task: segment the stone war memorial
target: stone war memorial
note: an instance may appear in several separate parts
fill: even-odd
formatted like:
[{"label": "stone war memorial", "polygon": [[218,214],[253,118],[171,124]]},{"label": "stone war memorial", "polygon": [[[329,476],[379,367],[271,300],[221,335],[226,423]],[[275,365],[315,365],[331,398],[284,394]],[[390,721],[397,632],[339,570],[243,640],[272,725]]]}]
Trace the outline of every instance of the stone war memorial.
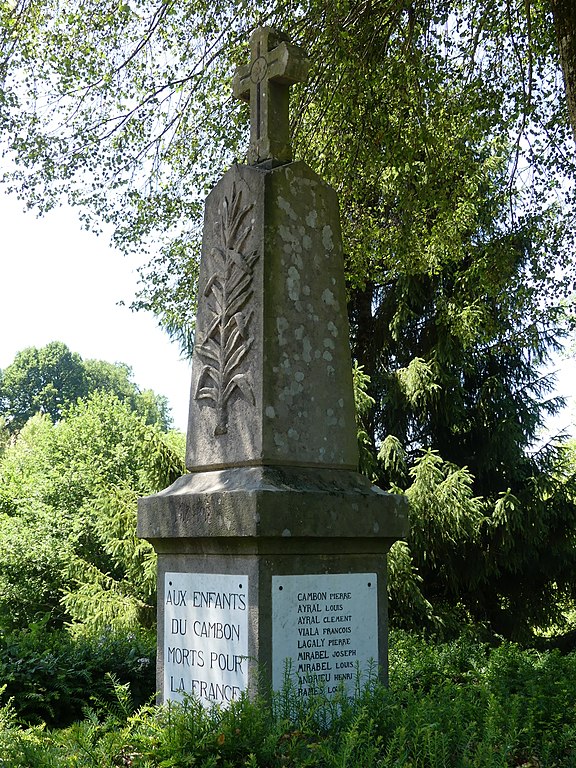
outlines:
[{"label": "stone war memorial", "polygon": [[158,555],[158,686],[162,701],[181,701],[186,694],[196,695],[205,705],[226,705],[243,695],[281,689],[288,676],[300,696],[353,688],[359,677],[377,669],[384,682],[387,676],[387,620],[386,553],[393,542],[407,534],[407,499],[382,492],[357,471],[358,455],[338,202],[336,193],[304,163],[292,159],[289,132],[289,86],[307,78],[308,62],[303,52],[275,30],[260,27],[251,34],[251,62],[237,71],[233,84],[234,96],[250,102],[250,144],[247,165],[233,165],[206,199],[187,442],[187,473],[163,492],[139,500],[138,535],[152,543]]}]

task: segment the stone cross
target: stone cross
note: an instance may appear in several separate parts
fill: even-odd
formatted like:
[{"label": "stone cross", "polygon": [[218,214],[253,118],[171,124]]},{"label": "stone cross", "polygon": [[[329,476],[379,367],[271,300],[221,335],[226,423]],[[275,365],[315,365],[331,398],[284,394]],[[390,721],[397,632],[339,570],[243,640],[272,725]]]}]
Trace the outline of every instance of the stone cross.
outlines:
[{"label": "stone cross", "polygon": [[233,91],[235,96],[250,103],[250,144],[248,154],[248,163],[253,165],[264,163],[272,166],[292,161],[289,128],[289,85],[305,81],[308,73],[309,63],[301,49],[289,43],[284,35],[270,28],[258,27],[252,34],[250,40],[251,62],[239,68],[234,76]]}]

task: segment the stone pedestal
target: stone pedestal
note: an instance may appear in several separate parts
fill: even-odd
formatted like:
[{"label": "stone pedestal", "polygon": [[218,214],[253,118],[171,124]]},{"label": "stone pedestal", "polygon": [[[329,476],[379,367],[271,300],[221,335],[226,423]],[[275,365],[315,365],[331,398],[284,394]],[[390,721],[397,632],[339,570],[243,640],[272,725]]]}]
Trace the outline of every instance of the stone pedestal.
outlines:
[{"label": "stone pedestal", "polygon": [[[355,472],[324,469],[250,467],[185,475],[161,494],[141,500],[138,533],[152,542],[158,554],[158,685],[165,699],[180,699],[181,680],[184,692],[201,694],[212,682],[222,685],[219,667],[210,668],[210,654],[205,652],[202,667],[190,654],[183,660],[179,649],[196,650],[203,644],[202,633],[227,635],[230,641],[223,665],[234,670],[234,657],[242,657],[240,675],[232,676],[238,693],[248,687],[254,692],[262,682],[265,688],[283,676],[287,652],[291,648],[293,683],[298,689],[316,687],[321,680],[330,688],[338,685],[339,668],[356,677],[356,662],[363,662],[364,672],[371,657],[385,681],[387,672],[386,554],[392,542],[406,534],[406,506],[404,497],[384,493]],[[294,629],[292,641],[275,651],[273,604],[282,596],[273,587],[274,578],[312,575],[311,582],[303,581],[297,591],[320,599],[296,600],[299,605],[310,607],[286,617]],[[355,627],[353,617],[361,602],[350,589],[354,574],[367,574],[375,589],[375,637],[367,658],[361,659],[367,626]],[[214,589],[217,594],[245,594],[245,600],[226,598],[225,610],[213,612],[209,621],[239,628],[208,631],[195,606],[208,602],[205,597],[194,600],[192,590],[195,583],[202,594],[223,575],[237,577],[227,586]],[[177,615],[188,620],[187,626],[171,626],[172,612],[167,619],[166,610],[181,601],[179,594],[169,597],[171,579],[180,591],[179,580],[165,574],[195,574],[186,591],[184,611]],[[338,573],[338,586],[328,589],[318,587],[319,576]],[[216,689],[213,699],[223,704],[233,693],[231,688]],[[322,664],[311,672],[298,662]],[[309,617],[320,618],[320,622],[308,623]]]},{"label": "stone pedestal", "polygon": [[324,687],[329,694],[341,684],[353,690],[357,670],[366,675],[371,665],[386,679],[387,652],[386,554],[393,541],[407,534],[406,498],[384,493],[356,472],[358,458],[338,202],[334,191],[301,162],[270,168],[234,166],[209,195],[206,204],[187,447],[188,474],[163,492],[139,501],[138,535],[152,542],[158,554],[158,684],[163,700],[178,700],[190,692],[208,703],[226,704],[244,692],[280,688],[287,669],[297,690],[305,696]]}]

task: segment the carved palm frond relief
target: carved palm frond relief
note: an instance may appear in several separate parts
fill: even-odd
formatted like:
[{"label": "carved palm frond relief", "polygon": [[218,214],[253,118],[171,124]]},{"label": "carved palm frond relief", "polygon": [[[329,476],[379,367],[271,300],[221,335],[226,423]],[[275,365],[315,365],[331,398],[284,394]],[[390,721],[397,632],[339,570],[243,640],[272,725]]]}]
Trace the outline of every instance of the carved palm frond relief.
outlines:
[{"label": "carved palm frond relief", "polygon": [[237,191],[235,183],[229,200],[225,195],[219,227],[220,245],[213,248],[210,253],[208,266],[211,276],[205,287],[204,292],[208,317],[207,328],[195,349],[204,363],[199,379],[195,396],[196,400],[207,400],[216,408],[217,420],[215,436],[227,433],[228,403],[234,393],[251,403],[256,403],[249,373],[241,368],[254,342],[254,338],[250,334],[250,324],[254,309],[249,305],[253,295],[252,281],[254,265],[258,258],[258,251],[242,252],[252,229],[252,223],[249,216],[254,204],[242,206],[242,191]]}]

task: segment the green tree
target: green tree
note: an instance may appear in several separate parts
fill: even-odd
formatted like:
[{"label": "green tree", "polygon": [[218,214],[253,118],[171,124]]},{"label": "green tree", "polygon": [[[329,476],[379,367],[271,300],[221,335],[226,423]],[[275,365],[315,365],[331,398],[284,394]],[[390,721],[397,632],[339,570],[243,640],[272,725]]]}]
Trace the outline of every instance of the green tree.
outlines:
[{"label": "green tree", "polygon": [[56,424],[40,413],[28,421],[0,460],[0,627],[11,629],[22,628],[46,614],[50,616],[50,626],[59,626],[66,621],[89,627],[120,627],[151,626],[155,616],[155,555],[150,545],[136,538],[136,499],[164,488],[184,472],[182,447],[165,437],[158,427],[149,425],[113,394],[99,391],[70,407]]},{"label": "green tree", "polygon": [[[379,483],[407,492],[412,508],[409,549],[397,545],[390,556],[395,620],[418,623],[435,617],[447,621],[452,607],[460,602],[468,613],[506,635],[527,638],[532,626],[559,620],[558,602],[573,595],[575,510],[568,480],[556,476],[560,456],[552,449],[537,451],[538,433],[546,417],[562,404],[549,398],[549,384],[540,371],[569,326],[563,302],[570,297],[573,269],[567,268],[573,237],[568,211],[551,194],[550,166],[534,158],[532,176],[543,188],[530,190],[514,180],[518,159],[512,136],[521,134],[520,114],[524,90],[513,61],[498,64],[508,86],[492,89],[481,72],[471,71],[466,56],[475,33],[485,61],[497,65],[501,53],[487,46],[506,26],[506,5],[492,3],[490,19],[458,21],[458,35],[435,23],[424,24],[421,18],[400,24],[378,24],[377,9],[350,12],[341,31],[332,28],[332,51],[322,50],[330,62],[331,88],[313,104],[322,119],[308,135],[306,150],[310,158],[321,158],[321,174],[340,188],[349,280],[349,306],[353,353],[372,382],[368,392],[374,403],[364,418],[365,432],[380,449],[380,469],[371,468]],[[539,23],[543,49],[531,52],[532,64],[545,72],[546,17],[534,15],[530,22]],[[355,89],[355,101],[333,95],[338,84],[345,95]],[[391,55],[398,41],[407,47],[404,57]],[[405,584],[411,584],[411,602],[406,602]],[[544,76],[535,89],[546,89]]]},{"label": "green tree", "polygon": [[132,371],[130,367],[121,363],[114,364],[97,360],[84,360],[76,353],[72,353],[63,342],[53,342],[41,348],[29,347],[17,354],[13,363],[6,368],[0,381],[0,411],[10,432],[14,433],[21,429],[28,419],[38,412],[48,414],[53,421],[59,421],[67,407],[92,392],[99,391],[114,393],[121,401],[125,402],[149,424],[157,424],[166,432],[172,423],[167,398],[148,390],[141,391],[131,379]]},{"label": "green tree", "polygon": [[2,456],[6,449],[9,443],[10,435],[5,423],[4,417],[0,417],[0,457]]},{"label": "green tree", "polygon": [[[293,115],[296,149],[314,168],[336,180],[349,218],[349,243],[356,256],[348,265],[352,284],[371,278],[363,248],[381,233],[380,218],[404,225],[390,228],[400,250],[392,266],[404,271],[405,255],[417,241],[430,197],[420,201],[421,192],[438,193],[447,233],[461,228],[474,202],[473,171],[467,163],[483,142],[488,161],[502,160],[504,190],[515,191],[520,184],[537,210],[560,175],[573,171],[573,156],[565,150],[570,134],[563,88],[558,81],[558,53],[552,14],[544,0],[514,6],[506,0],[415,3],[275,2],[265,8],[253,0],[243,2],[241,15],[231,2],[169,2],[124,4],[119,8],[91,0],[77,0],[64,9],[53,0],[25,0],[4,9],[4,69],[20,75],[6,80],[4,147],[20,164],[7,176],[31,206],[51,207],[63,196],[82,207],[82,217],[96,226],[102,217],[115,225],[115,244],[126,250],[152,251],[139,304],[154,311],[166,328],[190,345],[202,196],[232,158],[245,154],[246,108],[229,100],[233,68],[245,58],[248,33],[258,20],[284,28],[309,51],[313,66],[311,82],[295,91]],[[348,189],[364,185],[367,206],[348,206]],[[448,162],[456,162],[451,177],[458,187],[442,186]],[[551,9],[561,17],[564,3],[554,2]]]},{"label": "green tree", "polygon": [[550,0],[550,7],[552,11],[559,51],[560,61],[562,67],[568,107],[573,131],[576,139],[576,37],[573,32],[576,27],[576,9],[570,0]]},{"label": "green tree", "polygon": [[18,353],[13,363],[4,370],[0,390],[0,412],[4,415],[11,433],[21,429],[28,419],[37,412],[46,413],[55,421],[59,419],[63,409],[67,404],[87,395],[88,391],[85,373],[80,356],[71,352],[62,342],[53,342],[40,349],[30,347]]},{"label": "green tree", "polygon": [[147,424],[155,424],[161,427],[164,431],[168,431],[172,423],[168,401],[165,396],[157,395],[151,389],[140,390],[132,380],[133,373],[130,367],[122,363],[110,363],[98,360],[84,360],[84,366],[89,392],[102,391],[114,393],[121,401],[129,404],[132,410],[141,416]]}]

